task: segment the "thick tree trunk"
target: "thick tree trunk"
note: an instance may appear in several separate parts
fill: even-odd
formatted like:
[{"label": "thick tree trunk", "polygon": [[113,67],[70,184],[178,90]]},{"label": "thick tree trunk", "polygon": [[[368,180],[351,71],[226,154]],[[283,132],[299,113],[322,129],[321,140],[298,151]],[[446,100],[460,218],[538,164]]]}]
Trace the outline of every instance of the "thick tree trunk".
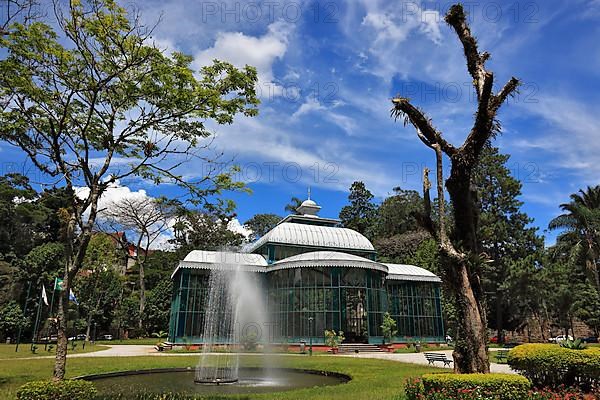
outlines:
[{"label": "thick tree trunk", "polygon": [[[487,352],[487,324],[485,306],[483,302],[483,292],[478,271],[478,265],[472,265],[468,257],[462,260],[449,259],[448,271],[453,282],[451,286],[455,291],[455,296],[458,322],[456,346],[453,353],[455,371],[461,373],[489,373],[489,360]],[[458,158],[453,160],[450,178],[446,181],[446,185],[452,202],[455,226],[453,242],[460,244],[459,250],[467,254],[479,254],[479,247],[476,235],[478,220],[478,210],[475,197],[475,192],[471,186],[471,166],[465,165],[464,160]]]},{"label": "thick tree trunk", "polygon": [[[139,263],[139,275],[140,293],[139,312],[139,316],[138,327],[143,330],[143,323],[145,307],[146,296],[145,291],[145,274],[144,267],[143,263]],[[139,259],[139,253],[138,256]]]},{"label": "thick tree trunk", "polygon": [[497,343],[504,343],[503,324],[503,296],[501,291],[497,290],[496,297],[496,317],[497,339]]},{"label": "thick tree trunk", "polygon": [[457,274],[453,277],[454,283],[453,287],[457,290],[454,296],[458,323],[455,325],[457,330],[456,335],[455,349],[453,353],[455,372],[462,373],[470,373],[474,372],[485,373],[489,373],[489,361],[487,353],[487,339],[485,313],[484,309],[480,301],[475,295],[469,278],[468,267],[466,264],[453,266]]},{"label": "thick tree trunk", "polygon": [[69,290],[70,285],[68,272],[63,278],[63,290],[59,292],[58,300],[57,319],[57,342],[55,362],[53,376],[53,380],[57,381],[64,379],[66,368],[66,358],[68,349],[67,320],[66,316],[68,312]]}]

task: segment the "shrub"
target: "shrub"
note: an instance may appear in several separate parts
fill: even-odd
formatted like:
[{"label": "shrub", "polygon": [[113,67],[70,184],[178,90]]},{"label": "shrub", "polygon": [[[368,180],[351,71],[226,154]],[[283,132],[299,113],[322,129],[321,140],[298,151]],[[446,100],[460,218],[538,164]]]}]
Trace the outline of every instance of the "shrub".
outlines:
[{"label": "shrub", "polygon": [[250,333],[246,335],[244,335],[241,339],[241,343],[243,350],[248,351],[254,351],[257,349],[258,345],[258,336],[254,333]]},{"label": "shrub", "polygon": [[64,380],[59,382],[47,381],[35,381],[29,382],[21,386],[17,392],[17,399],[22,400],[71,400],[75,399],[80,400],[93,400],[98,393],[92,383],[84,380]]},{"label": "shrub", "polygon": [[587,348],[587,347],[586,343],[581,339],[579,339],[573,340],[568,339],[563,341],[559,342],[560,347],[561,347],[574,350],[583,350]]},{"label": "shrub", "polygon": [[408,381],[405,387],[405,393],[408,400],[440,400],[445,399],[468,400],[482,399],[505,400],[517,400],[528,399],[531,383],[525,378],[519,375],[503,374],[426,374],[420,379]]},{"label": "shrub", "polygon": [[573,350],[550,344],[525,344],[514,348],[508,353],[507,362],[512,368],[531,380],[534,386],[556,388],[562,385],[571,386],[579,386],[585,390],[589,390],[596,385],[600,385],[600,348],[590,348],[583,350]]}]

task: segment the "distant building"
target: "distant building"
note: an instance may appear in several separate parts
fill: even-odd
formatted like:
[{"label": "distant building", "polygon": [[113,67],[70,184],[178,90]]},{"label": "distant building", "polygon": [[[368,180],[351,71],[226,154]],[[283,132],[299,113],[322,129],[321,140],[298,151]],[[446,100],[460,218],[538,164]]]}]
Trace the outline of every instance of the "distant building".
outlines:
[{"label": "distant building", "polygon": [[381,344],[383,339],[381,329],[383,314],[388,311],[396,321],[398,332],[394,342],[401,343],[418,340],[431,343],[445,342],[440,295],[440,277],[418,266],[383,263],[377,262],[377,254],[371,242],[359,232],[341,227],[339,220],[319,217],[320,206],[308,198],[298,209],[298,215],[289,215],[279,222],[273,229],[253,243],[243,253],[202,251],[191,251],[172,274],[174,286],[169,335],[169,340],[174,343],[201,342],[206,312],[206,301],[209,277],[212,270],[239,269],[252,273],[263,283],[265,301],[274,331],[271,340],[277,342],[297,343],[311,339],[314,343],[323,344],[325,329],[343,330],[347,342]]}]

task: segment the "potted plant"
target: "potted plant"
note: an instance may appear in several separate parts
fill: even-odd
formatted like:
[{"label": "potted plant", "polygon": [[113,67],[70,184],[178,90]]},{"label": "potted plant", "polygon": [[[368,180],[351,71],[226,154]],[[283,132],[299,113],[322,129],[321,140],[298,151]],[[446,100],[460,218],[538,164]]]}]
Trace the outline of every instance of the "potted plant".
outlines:
[{"label": "potted plant", "polygon": [[382,331],[384,339],[384,347],[386,339],[388,343],[387,349],[391,352],[395,349],[391,346],[393,339],[397,333],[397,329],[396,321],[391,317],[389,313],[386,312],[383,317],[383,322],[381,326]]},{"label": "potted plant", "polygon": [[417,340],[414,345],[415,346],[415,350],[418,354],[421,350],[421,344],[420,340]]},{"label": "potted plant", "polygon": [[325,344],[329,347],[330,347],[333,354],[337,354],[338,352],[339,344],[345,339],[343,331],[339,331],[337,334],[335,330],[325,330]]}]

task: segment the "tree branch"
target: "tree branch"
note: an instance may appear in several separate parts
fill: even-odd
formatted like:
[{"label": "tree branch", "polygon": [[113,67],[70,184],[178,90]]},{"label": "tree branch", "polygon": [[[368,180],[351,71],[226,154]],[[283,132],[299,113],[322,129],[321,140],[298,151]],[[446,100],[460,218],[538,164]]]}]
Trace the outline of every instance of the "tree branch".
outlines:
[{"label": "tree branch", "polygon": [[512,77],[498,93],[497,95],[493,96],[490,106],[491,111],[495,114],[499,108],[509,96],[514,96],[515,93],[518,93],[518,88],[521,83],[519,79]]},{"label": "tree branch", "polygon": [[491,57],[486,51],[482,54],[479,53],[477,42],[475,38],[472,34],[466,20],[466,15],[461,4],[454,4],[449,10],[445,17],[445,21],[454,29],[463,46],[464,52],[467,62],[467,67],[469,72],[473,79],[473,84],[477,92],[478,98],[482,96],[484,87],[485,76],[486,72],[484,63]]},{"label": "tree branch", "polygon": [[417,108],[410,103],[409,99],[397,96],[391,100],[394,106],[391,113],[396,120],[401,117],[405,118],[404,123],[410,122],[415,128],[420,139],[429,147],[431,147],[435,144],[439,144],[442,150],[449,156],[451,156],[457,153],[457,149],[451,144],[446,141],[438,130],[434,128],[430,120]]}]

